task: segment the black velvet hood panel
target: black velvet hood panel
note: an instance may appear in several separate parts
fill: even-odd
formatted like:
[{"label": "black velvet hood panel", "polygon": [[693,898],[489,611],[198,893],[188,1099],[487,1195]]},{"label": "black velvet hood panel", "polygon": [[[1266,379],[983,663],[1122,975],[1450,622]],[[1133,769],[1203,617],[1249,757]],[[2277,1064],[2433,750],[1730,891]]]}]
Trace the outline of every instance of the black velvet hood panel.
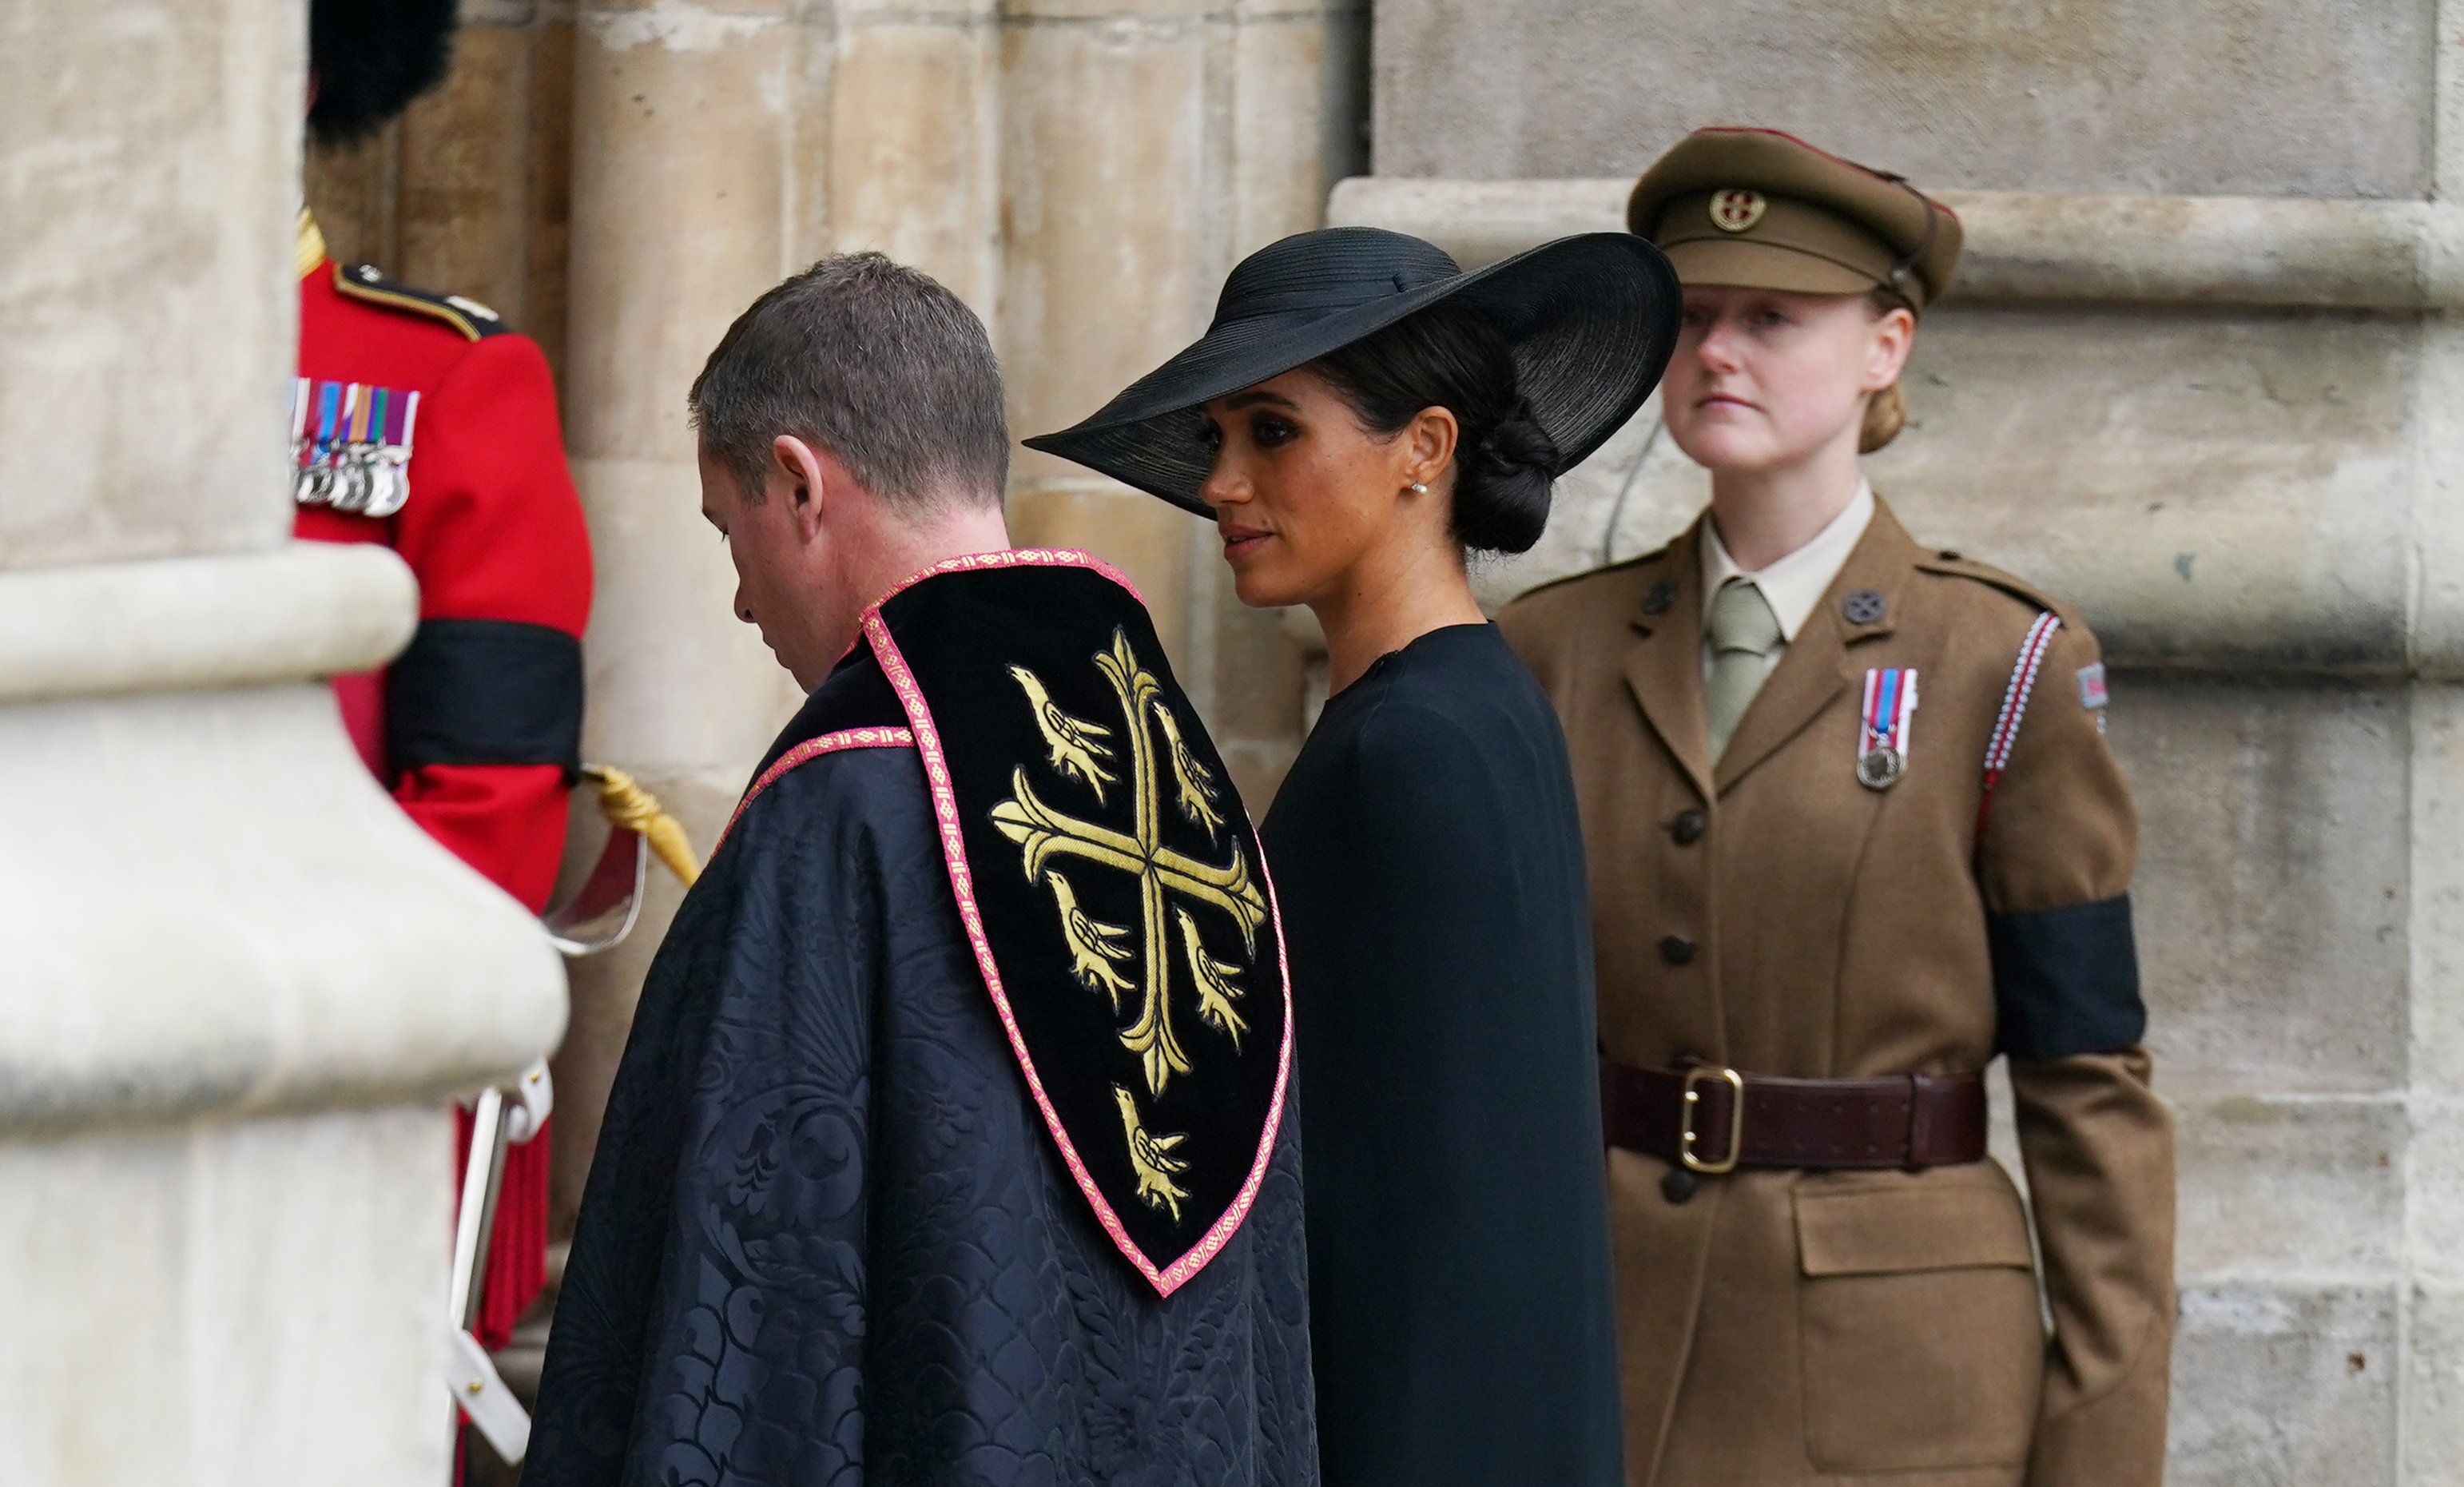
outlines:
[{"label": "black velvet hood panel", "polygon": [[1256,834],[1205,729],[1173,676],[1145,608],[1125,578],[1073,553],[1002,552],[957,560],[891,595],[865,624],[865,641],[901,703],[929,777],[961,915],[1027,1084],[1065,1163],[1125,1259],[1168,1296],[1212,1257],[1244,1218],[1270,1154],[1292,1057],[1282,938]]}]

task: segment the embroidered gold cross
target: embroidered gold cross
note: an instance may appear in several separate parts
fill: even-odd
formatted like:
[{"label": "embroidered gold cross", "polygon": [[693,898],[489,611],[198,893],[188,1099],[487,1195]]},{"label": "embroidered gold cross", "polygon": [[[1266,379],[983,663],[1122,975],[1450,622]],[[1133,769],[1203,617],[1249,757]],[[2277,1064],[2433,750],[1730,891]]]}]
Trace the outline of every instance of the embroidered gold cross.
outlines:
[{"label": "embroidered gold cross", "polygon": [[[1219,865],[1188,856],[1161,841],[1162,770],[1172,771],[1177,808],[1213,842],[1221,834],[1223,817],[1213,775],[1188,751],[1155,677],[1138,662],[1123,631],[1116,630],[1110,649],[1093,659],[1121,704],[1134,819],[1129,832],[1057,811],[1034,795],[1023,766],[1013,772],[1014,796],[992,809],[991,817],[1004,835],[1021,844],[1026,876],[1050,887],[1071,957],[1071,975],[1089,989],[1105,993],[1119,1012],[1125,993],[1137,992],[1138,1015],[1118,1036],[1138,1058],[1150,1096],[1160,1096],[1171,1078],[1193,1068],[1173,1019],[1171,931],[1177,928],[1200,1018],[1238,1044],[1245,1026],[1234,1004],[1243,996],[1235,965],[1211,955],[1190,912],[1169,899],[1220,909],[1238,925],[1249,960],[1267,907],[1236,838],[1228,861]],[[1112,730],[1063,713],[1031,672],[1012,667],[1057,772],[1082,782],[1103,805],[1106,786],[1117,779]],[[1104,923],[1086,914],[1057,865],[1066,856],[1136,876],[1141,893],[1140,980],[1134,987],[1116,967],[1132,958],[1128,927]],[[1143,1129],[1129,1093],[1117,1090],[1143,1201],[1176,1214],[1183,1192],[1171,1179],[1186,1163],[1155,1160],[1181,1143],[1178,1135],[1154,1136]]]}]

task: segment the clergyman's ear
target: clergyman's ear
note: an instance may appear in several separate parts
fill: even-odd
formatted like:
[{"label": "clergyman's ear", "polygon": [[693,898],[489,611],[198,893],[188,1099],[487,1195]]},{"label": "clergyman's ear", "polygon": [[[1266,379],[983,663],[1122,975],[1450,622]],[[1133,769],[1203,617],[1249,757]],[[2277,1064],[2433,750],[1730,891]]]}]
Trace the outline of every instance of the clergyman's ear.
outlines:
[{"label": "clergyman's ear", "polygon": [[793,435],[782,434],[774,439],[772,483],[787,502],[787,513],[802,536],[809,540],[818,533],[825,491],[825,474],[813,447]]}]

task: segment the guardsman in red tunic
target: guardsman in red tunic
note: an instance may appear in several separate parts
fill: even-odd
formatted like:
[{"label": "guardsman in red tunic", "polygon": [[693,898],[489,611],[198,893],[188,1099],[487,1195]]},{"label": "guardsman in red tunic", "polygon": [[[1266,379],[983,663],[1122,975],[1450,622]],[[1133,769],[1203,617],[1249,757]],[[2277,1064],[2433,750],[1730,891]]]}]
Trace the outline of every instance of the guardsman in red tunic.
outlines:
[{"label": "guardsman in red tunic", "polygon": [[[384,672],[335,678],[342,718],[369,768],[423,830],[536,913],[545,908],[563,849],[569,792],[578,776],[583,688],[580,641],[590,601],[590,554],[583,515],[567,471],[552,378],[540,348],[475,301],[407,288],[367,265],[335,263],[305,211],[298,225],[300,343],[293,418],[296,534],[304,540],[385,544],[406,560],[420,585],[419,625],[409,645]],[[320,140],[346,139],[381,125],[444,73],[452,0],[318,0],[312,11],[312,129]],[[475,1335],[494,1350],[543,1285],[549,1142],[538,1138],[509,1149]]]}]

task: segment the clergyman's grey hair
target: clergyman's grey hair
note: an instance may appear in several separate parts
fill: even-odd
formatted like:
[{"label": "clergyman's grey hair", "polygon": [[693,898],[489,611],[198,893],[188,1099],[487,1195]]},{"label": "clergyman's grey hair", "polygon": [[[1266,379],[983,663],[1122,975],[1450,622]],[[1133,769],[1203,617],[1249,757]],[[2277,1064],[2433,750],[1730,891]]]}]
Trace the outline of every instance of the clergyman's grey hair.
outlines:
[{"label": "clergyman's grey hair", "polygon": [[874,252],[828,255],[762,295],[736,320],[710,356],[689,393],[689,410],[707,455],[733,475],[748,500],[760,500],[776,437],[788,433],[828,452],[877,496],[909,512],[999,502],[1005,484],[1010,447],[999,365],[982,323],[964,303],[933,277]]}]

